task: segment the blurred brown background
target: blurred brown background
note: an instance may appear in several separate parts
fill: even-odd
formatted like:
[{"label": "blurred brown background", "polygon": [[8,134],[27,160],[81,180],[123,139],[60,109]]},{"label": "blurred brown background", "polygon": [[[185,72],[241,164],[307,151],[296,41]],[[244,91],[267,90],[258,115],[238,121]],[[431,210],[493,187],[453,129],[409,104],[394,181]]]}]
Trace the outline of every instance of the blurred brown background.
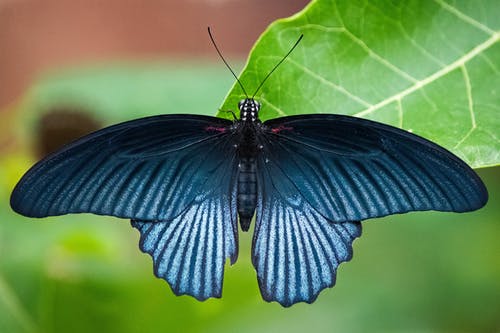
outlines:
[{"label": "blurred brown background", "polygon": [[215,59],[216,55],[209,41],[205,27],[212,26],[218,44],[226,54],[244,59],[253,44],[269,23],[280,17],[287,17],[303,8],[309,2],[305,0],[189,0],[185,1],[163,0],[42,0],[0,0],[0,110],[19,98],[35,77],[46,70],[89,62],[143,58],[182,57],[203,57]]}]

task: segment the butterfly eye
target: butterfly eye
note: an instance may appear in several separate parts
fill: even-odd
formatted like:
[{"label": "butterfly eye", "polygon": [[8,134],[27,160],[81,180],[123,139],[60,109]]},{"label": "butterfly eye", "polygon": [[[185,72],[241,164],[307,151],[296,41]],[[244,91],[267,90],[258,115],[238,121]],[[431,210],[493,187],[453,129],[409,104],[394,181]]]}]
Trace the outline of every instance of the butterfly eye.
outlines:
[{"label": "butterfly eye", "polygon": [[238,104],[238,108],[241,110],[244,105],[246,101],[245,99],[241,100],[240,100]]}]

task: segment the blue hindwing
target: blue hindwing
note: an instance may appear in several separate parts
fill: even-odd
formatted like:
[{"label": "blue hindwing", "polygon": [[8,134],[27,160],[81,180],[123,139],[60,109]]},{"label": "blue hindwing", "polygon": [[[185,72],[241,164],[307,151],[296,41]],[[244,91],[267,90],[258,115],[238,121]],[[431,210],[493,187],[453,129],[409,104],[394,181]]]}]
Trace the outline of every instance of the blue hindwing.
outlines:
[{"label": "blue hindwing", "polygon": [[357,222],[337,223],[323,216],[298,194],[292,182],[282,173],[277,165],[263,159],[258,159],[258,167],[261,171],[258,178],[259,190],[252,254],[261,292],[264,299],[268,301],[276,301],[286,307],[298,302],[312,303],[322,289],[334,286],[338,266],[343,262],[351,260],[352,254],[352,242],[361,235],[361,224]]}]

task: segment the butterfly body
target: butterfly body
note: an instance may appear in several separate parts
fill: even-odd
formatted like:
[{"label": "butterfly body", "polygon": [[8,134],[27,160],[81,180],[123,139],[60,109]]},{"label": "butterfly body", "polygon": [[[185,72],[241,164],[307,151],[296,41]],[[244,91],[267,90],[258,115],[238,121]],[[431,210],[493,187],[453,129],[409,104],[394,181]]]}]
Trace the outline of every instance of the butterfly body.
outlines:
[{"label": "butterfly body", "polygon": [[243,231],[248,231],[252,217],[254,215],[257,203],[257,194],[256,159],[253,157],[240,157],[238,167],[238,180],[237,203],[240,225]]},{"label": "butterfly body", "polygon": [[262,124],[258,117],[258,112],[260,108],[260,104],[252,99],[241,100],[239,104],[241,119],[235,121],[235,131],[239,134],[239,138],[238,142],[235,146],[239,160],[238,169],[237,206],[240,224],[243,231],[248,231],[251,220],[254,215],[257,203],[257,178],[256,173],[257,171],[256,158],[261,149],[261,145],[258,140],[259,135],[262,130]]}]

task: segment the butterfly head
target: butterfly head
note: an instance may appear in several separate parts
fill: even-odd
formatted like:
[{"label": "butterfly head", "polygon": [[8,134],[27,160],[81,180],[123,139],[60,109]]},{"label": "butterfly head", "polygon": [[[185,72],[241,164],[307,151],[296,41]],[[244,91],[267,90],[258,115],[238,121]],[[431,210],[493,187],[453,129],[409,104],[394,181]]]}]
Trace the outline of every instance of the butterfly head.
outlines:
[{"label": "butterfly head", "polygon": [[252,98],[248,98],[241,100],[238,105],[238,107],[240,111],[240,117],[242,121],[250,121],[255,122],[258,118],[258,113],[261,107],[260,103]]}]

